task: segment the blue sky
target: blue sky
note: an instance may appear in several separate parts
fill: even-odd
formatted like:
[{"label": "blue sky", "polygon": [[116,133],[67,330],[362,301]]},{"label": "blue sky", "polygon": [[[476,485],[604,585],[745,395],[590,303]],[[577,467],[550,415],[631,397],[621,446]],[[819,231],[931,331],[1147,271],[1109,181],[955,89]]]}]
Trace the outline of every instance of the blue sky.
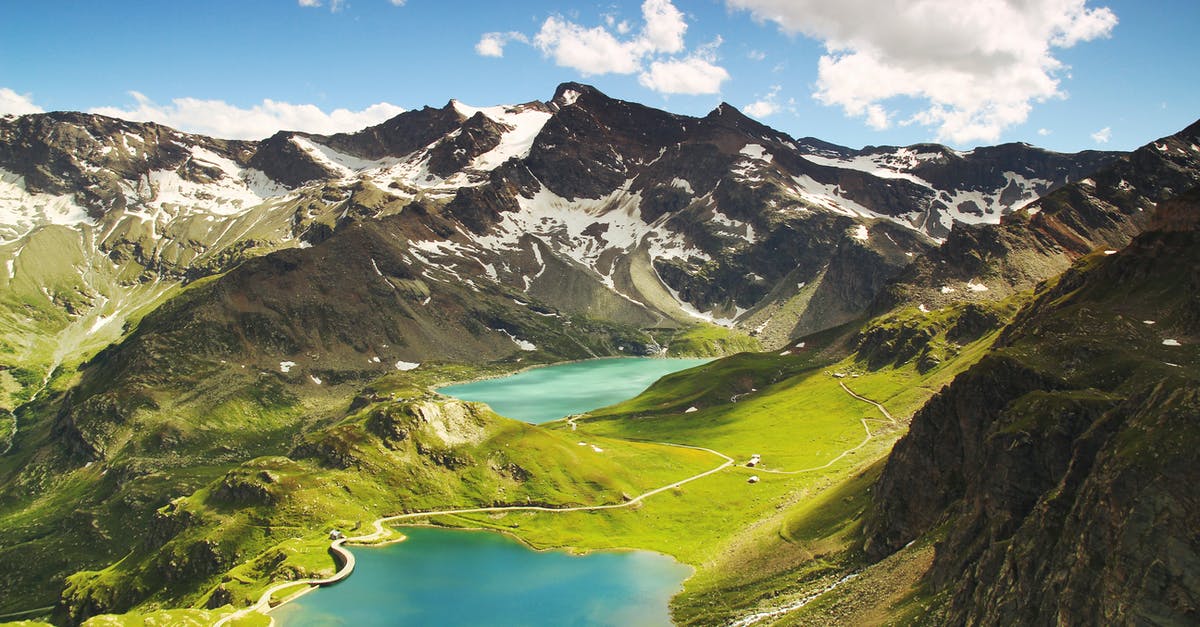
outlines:
[{"label": "blue sky", "polygon": [[852,147],[937,141],[961,147],[1020,140],[1058,150],[1131,149],[1200,119],[1200,47],[1193,36],[1200,23],[1200,3],[1193,0],[922,0],[644,0],[599,2],[471,2],[448,0],[200,0],[96,2],[41,1],[8,3],[0,30],[0,114],[67,109],[153,120],[192,131],[231,137],[263,137],[280,128],[326,132],[359,128],[406,109],[442,105],[452,97],[477,106],[550,98],[557,83],[572,79],[593,84],[610,95],[689,115],[704,115],[723,100],[794,136],[813,136]]}]

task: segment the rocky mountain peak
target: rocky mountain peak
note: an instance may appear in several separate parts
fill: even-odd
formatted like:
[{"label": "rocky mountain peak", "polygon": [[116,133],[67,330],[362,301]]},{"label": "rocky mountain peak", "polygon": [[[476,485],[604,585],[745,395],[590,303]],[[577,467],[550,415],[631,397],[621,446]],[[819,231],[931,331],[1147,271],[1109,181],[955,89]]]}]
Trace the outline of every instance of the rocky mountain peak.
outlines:
[{"label": "rocky mountain peak", "polygon": [[595,99],[601,99],[608,100],[609,98],[593,86],[576,82],[565,82],[557,86],[551,102],[559,108],[566,107],[576,104],[582,98],[585,102]]},{"label": "rocky mountain peak", "polygon": [[711,117],[718,117],[728,115],[744,115],[737,108],[727,102],[723,101],[705,117],[713,118]]},{"label": "rocky mountain peak", "polygon": [[721,104],[703,118],[703,122],[712,126],[724,128],[733,129],[755,138],[769,138],[782,141],[790,141],[789,137],[747,116],[741,110],[723,101]]}]

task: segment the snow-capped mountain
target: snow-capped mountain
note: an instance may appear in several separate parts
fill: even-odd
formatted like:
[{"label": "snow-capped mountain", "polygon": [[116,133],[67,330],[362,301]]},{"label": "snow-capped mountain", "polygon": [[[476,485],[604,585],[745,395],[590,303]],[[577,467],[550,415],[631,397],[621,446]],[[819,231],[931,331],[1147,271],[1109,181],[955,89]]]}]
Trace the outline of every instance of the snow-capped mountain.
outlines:
[{"label": "snow-capped mountain", "polygon": [[964,152],[933,145],[849,149],[774,131],[724,104],[702,118],[687,117],[609,98],[588,85],[562,84],[549,102],[479,108],[453,101],[442,107],[410,111],[361,132],[326,136],[285,131],[258,142],[220,140],[95,115],[56,113],[0,118],[0,287],[9,295],[0,316],[14,334],[56,338],[32,351],[9,350],[6,361],[45,370],[92,344],[101,345],[121,335],[123,323],[190,281],[221,272],[276,249],[317,245],[349,224],[396,215],[408,262],[430,282],[503,286],[551,308],[646,326],[700,319],[746,328],[773,342],[859,316],[889,278],[936,246],[956,223],[998,222],[1001,216],[1120,157],[1117,153],[1056,154],[1019,143]]}]

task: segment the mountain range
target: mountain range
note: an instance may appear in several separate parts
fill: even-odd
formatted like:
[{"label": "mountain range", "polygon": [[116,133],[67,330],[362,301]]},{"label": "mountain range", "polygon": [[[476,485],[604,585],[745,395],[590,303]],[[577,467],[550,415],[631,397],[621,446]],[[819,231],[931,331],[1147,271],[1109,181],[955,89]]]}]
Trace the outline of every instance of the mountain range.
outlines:
[{"label": "mountain range", "polygon": [[[349,224],[389,225],[406,246],[395,263],[418,277],[420,301],[445,285],[489,285],[521,292],[549,307],[642,326],[711,321],[751,331],[773,343],[849,320],[870,303],[885,281],[947,237],[954,224],[993,223],[1020,206],[1118,159],[1117,153],[1057,154],[1018,144],[961,152],[934,145],[851,150],[812,139],[794,139],[763,126],[725,104],[696,120],[609,98],[585,85],[564,84],[550,101],[479,109],[458,103],[412,111],[359,133],[327,136],[282,132],[260,142],[224,141],[94,115],[55,113],[0,120],[0,177],[4,182],[0,254],[7,268],[4,320],[19,333],[59,338],[31,351],[8,347],[7,365],[45,375],[65,360],[120,336],[123,323],[183,284],[223,272],[271,251],[315,245]],[[401,356],[415,362],[430,356],[416,349]]]},{"label": "mountain range", "polygon": [[[2,433],[0,565],[16,565],[30,550],[44,557],[38,567],[5,580],[0,598],[34,587],[65,622],[182,599],[219,606],[209,584],[222,573],[165,565],[163,548],[204,527],[172,503],[230,481],[238,465],[269,456],[340,469],[354,465],[356,439],[334,427],[357,415],[381,437],[361,409],[385,402],[376,381],[427,367],[484,369],[615,355],[724,354],[751,349],[786,355],[810,344],[827,346],[816,369],[849,358],[866,368],[932,371],[987,338],[986,351],[911,416],[911,428],[881,470],[871,504],[860,509],[862,558],[877,565],[934,533],[940,546],[922,586],[940,599],[934,623],[1036,624],[1052,614],[1070,623],[1195,615],[1195,540],[1179,522],[1196,510],[1182,487],[1196,474],[1177,448],[1157,449],[1196,406],[1194,245],[1200,165],[1200,123],[1134,151],[1061,154],[1018,143],[961,151],[934,144],[856,150],[777,132],[724,103],[700,119],[616,100],[587,85],[566,83],[548,101],[480,108],[458,103],[411,111],[356,133],[324,135],[284,131],[257,142],[224,140],[96,115],[62,112],[0,118],[0,342]],[[1135,352],[1150,329],[1172,329],[1187,358]],[[1158,472],[1171,477],[1151,508],[1135,498]],[[417,466],[446,468],[447,451],[423,443]],[[130,554],[130,573],[68,577],[87,568],[102,569]],[[148,573],[166,574],[179,585],[170,594],[147,589]],[[1100,566],[1099,547],[1119,547],[1123,569]],[[511,481],[513,471],[483,466],[480,482]],[[1146,522],[1132,529],[1117,521],[1116,502]],[[1156,566],[1178,541],[1192,544],[1183,558]],[[1105,588],[1136,571],[1141,587]],[[72,547],[89,541],[102,548],[84,558]],[[1059,541],[1064,532],[1099,544],[1085,546]],[[121,531],[134,528],[156,541],[141,544]],[[1140,305],[1122,305],[1116,289]]]}]

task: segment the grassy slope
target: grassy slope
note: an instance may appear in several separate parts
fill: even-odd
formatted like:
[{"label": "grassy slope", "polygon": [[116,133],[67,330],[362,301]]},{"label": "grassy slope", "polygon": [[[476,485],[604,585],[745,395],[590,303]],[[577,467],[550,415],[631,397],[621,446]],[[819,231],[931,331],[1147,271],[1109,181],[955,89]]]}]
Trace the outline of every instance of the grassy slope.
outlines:
[{"label": "grassy slope", "polygon": [[167,541],[134,545],[130,554],[107,568],[72,575],[65,597],[79,618],[94,612],[91,608],[135,606],[139,611],[211,603],[209,596],[220,589],[218,599],[243,605],[273,582],[333,572],[324,535],[330,527],[359,530],[377,517],[398,512],[498,504],[586,505],[612,503],[713,467],[721,461],[703,452],[588,436],[587,441],[602,450],[580,445],[577,435],[500,418],[481,406],[436,400],[425,391],[425,383],[488,371],[450,366],[442,371],[399,373],[375,384],[369,394],[379,399],[299,438],[289,456],[262,457],[236,466],[218,464],[206,469],[208,476],[197,490],[160,508],[147,534]]},{"label": "grassy slope", "polygon": [[[295,436],[338,420],[366,376],[378,376],[365,371],[340,377],[345,383],[335,386],[325,374],[326,386],[314,386],[302,372],[289,376],[259,370],[254,363],[228,363],[185,353],[174,355],[163,365],[173,383],[155,386],[131,385],[125,390],[137,403],[118,396],[122,417],[96,420],[108,459],[87,467],[67,454],[55,432],[60,403],[79,381],[77,363],[102,344],[75,346],[35,403],[27,403],[15,412],[20,425],[12,454],[0,456],[0,528],[6,531],[0,546],[0,563],[22,563],[22,556],[32,553],[42,558],[0,583],[0,612],[56,602],[64,573],[82,568],[99,568],[128,554],[137,538],[144,537],[158,508],[217,479],[239,462],[262,455],[284,455],[293,447]],[[487,369],[446,367],[441,379],[458,379],[509,371],[522,365],[563,358],[548,352],[523,353]],[[0,387],[26,398],[41,385],[41,372],[0,368]],[[575,317],[573,328],[585,328],[610,338],[613,345],[625,344],[629,329]],[[0,448],[11,429],[13,418],[0,411]],[[195,282],[178,301],[213,282],[211,278]],[[412,377],[414,394],[423,390],[422,375]],[[90,327],[94,313],[71,327]],[[9,590],[28,591],[29,597],[8,594]],[[44,298],[33,292],[9,297]],[[135,311],[135,321],[153,305]]]},{"label": "grassy slope", "polygon": [[[636,443],[638,439],[708,446],[742,459],[757,452],[766,464],[755,470],[737,467],[652,498],[634,508],[606,512],[445,517],[439,523],[508,529],[534,545],[583,548],[638,547],[665,552],[699,568],[674,608],[681,620],[706,622],[743,613],[763,596],[789,587],[781,573],[802,562],[814,576],[844,567],[838,561],[811,560],[812,548],[781,552],[774,545],[783,527],[817,497],[859,475],[885,455],[903,427],[886,425],[874,407],[847,396],[829,372],[861,373],[845,379],[857,392],[881,401],[903,417],[975,357],[986,339],[961,350],[933,371],[920,375],[911,364],[873,370],[852,359],[838,361],[831,345],[853,329],[848,326],[786,353],[743,354],[667,378],[635,400],[596,412],[572,433],[564,422],[539,428],[489,417],[487,437],[464,448],[433,446],[389,448],[369,426],[371,416],[422,397],[433,384],[511,371],[515,363],[482,368],[447,365],[388,376],[363,393],[375,401],[348,414],[343,407],[349,388],[326,386],[318,396],[296,397],[254,372],[255,383],[213,376],[182,396],[163,395],[148,422],[167,435],[160,450],[144,450],[126,463],[138,471],[120,485],[97,469],[81,468],[60,478],[39,502],[24,502],[0,512],[0,528],[28,531],[30,546],[63,553],[57,565],[73,558],[70,546],[58,547],[45,526],[77,499],[88,505],[79,525],[97,527],[111,550],[91,561],[113,565],[73,576],[67,596],[75,608],[133,605],[147,617],[160,608],[205,604],[211,595],[242,605],[274,581],[332,571],[323,533],[331,526],[353,530],[381,515],[403,511],[497,503],[589,504],[614,502],[714,467],[720,460],[705,452]],[[108,504],[131,502],[159,510],[147,527],[130,529]],[[700,329],[684,333],[682,339],[702,348],[708,342],[745,341]],[[271,494],[267,502],[238,501],[223,484]],[[524,482],[496,472],[511,461],[532,475]],[[293,459],[280,457],[299,441],[311,444],[316,452]],[[236,465],[241,451],[275,449],[279,453]],[[771,547],[770,572],[748,571],[741,565],[764,560],[764,547]],[[165,547],[133,539],[172,532]],[[295,422],[303,414],[308,435],[295,439]],[[944,333],[946,320],[909,312],[913,318],[927,318]],[[577,442],[596,444],[606,452],[599,456]],[[874,436],[864,443],[864,416]]]},{"label": "grassy slope", "polygon": [[666,344],[668,357],[718,357],[746,351],[761,350],[761,346],[757,339],[735,330],[713,325],[704,324],[687,328],[674,332]]},{"label": "grassy slope", "polygon": [[[763,464],[757,468],[735,467],[650,500],[634,510],[561,514],[514,513],[505,515],[442,517],[440,524],[506,529],[536,547],[573,547],[578,549],[643,548],[666,553],[698,568],[672,606],[676,619],[685,624],[714,624],[749,613],[757,606],[773,607],[785,599],[801,596],[858,566],[861,556],[850,552],[870,486],[882,460],[904,430],[904,420],[933,393],[977,360],[996,337],[995,330],[963,347],[944,341],[957,312],[902,312],[911,321],[919,316],[933,332],[934,340],[952,348],[938,366],[921,374],[912,362],[872,370],[856,356],[835,360],[820,342],[784,353],[743,354],[668,376],[635,399],[597,411],[578,421],[579,433],[711,447],[744,461],[752,454],[762,455]],[[874,407],[851,397],[838,384],[845,381],[855,392],[884,403],[901,421],[890,425]],[[867,419],[873,436],[866,440],[862,418]],[[750,476],[760,477],[758,484],[747,483]],[[840,380],[833,373],[848,374]]]}]

